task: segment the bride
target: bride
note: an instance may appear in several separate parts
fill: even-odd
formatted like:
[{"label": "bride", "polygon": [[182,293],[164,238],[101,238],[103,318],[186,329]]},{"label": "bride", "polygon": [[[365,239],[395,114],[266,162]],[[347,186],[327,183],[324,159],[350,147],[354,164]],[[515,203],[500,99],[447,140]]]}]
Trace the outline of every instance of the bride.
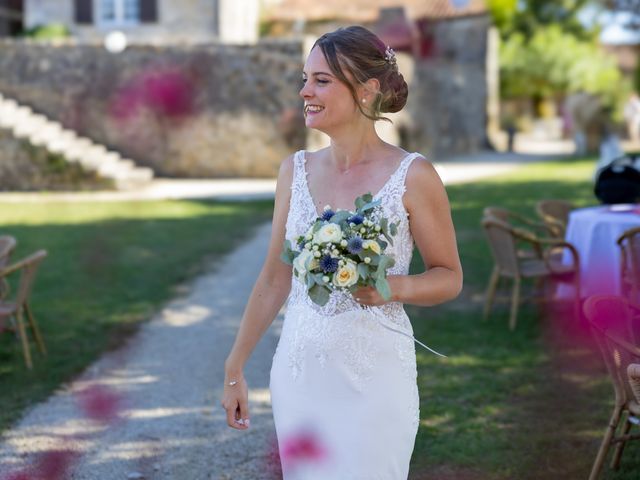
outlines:
[{"label": "bride", "polygon": [[[315,152],[300,151],[283,160],[278,177],[271,235],[268,253],[245,310],[234,344],[225,362],[225,384],[221,405],[226,409],[228,426],[241,430],[249,429],[248,388],[242,369],[255,346],[288,298],[282,333],[272,363],[270,383],[273,410],[284,479],[339,479],[386,480],[406,479],[419,423],[419,405],[415,349],[412,328],[402,304],[430,306],[454,299],[462,288],[462,274],[447,195],[433,165],[418,153],[410,153],[382,141],[377,135],[373,123],[384,119],[382,113],[400,111],[407,101],[408,87],[397,67],[395,53],[364,27],[354,26],[327,33],[317,40],[304,65],[302,90],[306,127],[322,131],[332,139],[329,147]],[[309,299],[305,286],[292,276],[292,268],[280,259],[283,243],[304,234],[327,205],[335,209],[354,210],[354,200],[366,192],[372,193],[389,221],[398,223],[398,232],[385,252],[395,257],[395,264],[387,271],[392,297],[386,302],[373,287],[361,287],[352,294],[335,290],[326,305],[318,306]],[[408,271],[415,243],[424,262],[424,271],[409,276]]]}]

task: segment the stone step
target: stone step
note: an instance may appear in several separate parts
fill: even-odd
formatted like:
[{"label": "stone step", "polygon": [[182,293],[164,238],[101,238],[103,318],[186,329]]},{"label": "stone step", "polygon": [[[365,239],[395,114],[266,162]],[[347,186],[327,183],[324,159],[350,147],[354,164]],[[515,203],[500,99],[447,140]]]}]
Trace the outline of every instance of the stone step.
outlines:
[{"label": "stone step", "polygon": [[0,128],[4,128],[12,132],[15,137],[25,139],[34,145],[41,146],[54,153],[64,156],[67,161],[74,163],[78,163],[88,170],[92,170],[102,176],[113,179],[117,189],[138,188],[153,179],[153,171],[145,167],[138,167],[132,160],[123,158],[119,153],[109,150],[103,145],[96,143],[85,137],[80,136],[72,130],[64,128],[61,124],[35,112],[30,108],[0,94]]},{"label": "stone step", "polygon": [[153,172],[151,169],[144,167],[140,167],[133,170],[129,171],[126,177],[116,178],[114,180],[115,187],[120,190],[129,190],[142,187],[152,180],[153,176]]},{"label": "stone step", "polygon": [[30,140],[34,144],[47,146],[50,143],[58,139],[62,136],[63,131],[61,126],[57,125],[46,125],[35,132],[31,135]]}]

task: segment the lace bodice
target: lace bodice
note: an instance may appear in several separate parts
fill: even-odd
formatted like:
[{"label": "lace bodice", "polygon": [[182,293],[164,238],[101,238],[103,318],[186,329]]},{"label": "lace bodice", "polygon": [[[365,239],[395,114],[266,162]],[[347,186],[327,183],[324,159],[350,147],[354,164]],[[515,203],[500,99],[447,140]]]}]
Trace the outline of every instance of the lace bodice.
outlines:
[{"label": "lace bodice", "polygon": [[[408,214],[401,199],[406,190],[405,178],[411,162],[420,154],[412,153],[406,156],[384,185],[374,196],[374,200],[381,200],[381,213],[392,222],[397,222],[398,228],[393,244],[387,247],[386,253],[394,257],[395,265],[387,270],[389,275],[408,274],[414,243],[410,232]],[[317,217],[316,209],[308,186],[305,151],[297,151],[294,157],[294,166],[289,213],[286,225],[286,237],[293,245],[297,237],[304,234]],[[352,310],[361,310],[361,306],[354,300],[351,294],[338,291],[332,292],[329,302],[322,308],[311,301],[303,284],[292,276],[292,286],[288,304],[288,308],[303,304],[324,316],[332,316]],[[390,302],[381,307],[373,307],[372,310],[377,310],[395,323],[404,325],[406,322],[398,322],[397,316],[403,312],[402,305],[396,302]]]}]

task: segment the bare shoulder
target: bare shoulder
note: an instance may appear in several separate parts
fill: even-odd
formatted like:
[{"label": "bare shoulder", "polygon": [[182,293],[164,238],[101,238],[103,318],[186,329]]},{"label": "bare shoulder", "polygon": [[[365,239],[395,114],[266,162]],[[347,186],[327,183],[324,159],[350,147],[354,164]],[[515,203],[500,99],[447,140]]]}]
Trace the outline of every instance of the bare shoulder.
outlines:
[{"label": "bare shoulder", "polygon": [[293,172],[294,168],[294,160],[297,153],[293,153],[288,156],[284,158],[280,165],[279,172],[279,177],[283,175],[287,176],[291,176]]},{"label": "bare shoulder", "polygon": [[411,207],[420,205],[424,206],[425,199],[437,200],[447,196],[446,194],[443,183],[438,173],[432,163],[422,156],[418,156],[412,162],[407,173],[406,180],[406,187],[405,204],[411,212]]},{"label": "bare shoulder", "polygon": [[330,147],[325,147],[315,151],[309,151],[305,150],[305,157],[307,161],[308,162],[312,162],[318,159],[321,159],[326,158],[327,155],[330,151]]}]

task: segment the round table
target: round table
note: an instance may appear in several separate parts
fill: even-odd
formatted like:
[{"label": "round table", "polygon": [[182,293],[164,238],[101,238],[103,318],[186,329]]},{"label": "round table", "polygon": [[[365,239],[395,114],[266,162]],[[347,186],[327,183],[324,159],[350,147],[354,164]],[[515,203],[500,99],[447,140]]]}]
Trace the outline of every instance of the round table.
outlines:
[{"label": "round table", "polygon": [[[640,205],[608,205],[578,209],[570,213],[565,239],[575,246],[580,256],[580,281],[582,297],[596,294],[611,295],[622,295],[621,276],[621,253],[616,241],[626,230],[640,226]],[[565,297],[571,295],[573,288],[569,285],[559,285],[558,296]],[[571,263],[571,257],[569,253],[565,252],[563,262]]]}]

